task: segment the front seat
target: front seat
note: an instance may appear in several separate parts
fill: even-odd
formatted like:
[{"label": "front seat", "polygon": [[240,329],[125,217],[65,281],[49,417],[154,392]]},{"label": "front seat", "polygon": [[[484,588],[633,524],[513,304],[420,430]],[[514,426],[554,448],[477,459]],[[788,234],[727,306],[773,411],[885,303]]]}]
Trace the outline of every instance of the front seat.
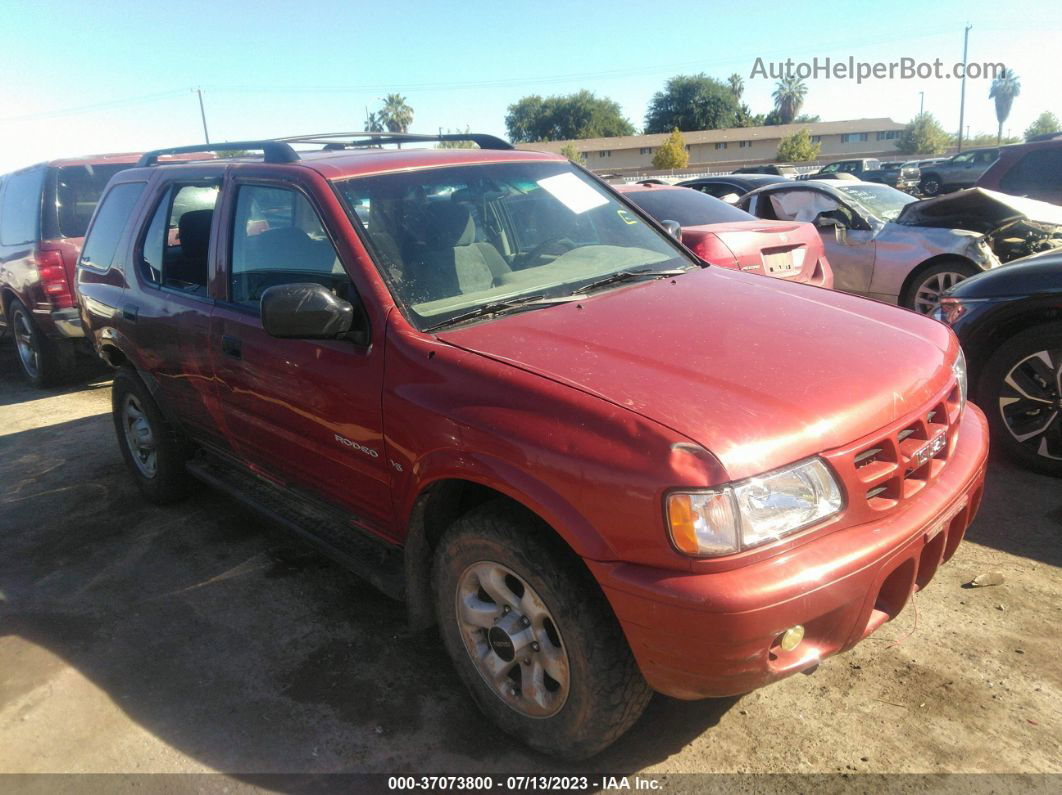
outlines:
[{"label": "front seat", "polygon": [[185,212],[180,218],[178,224],[181,253],[180,259],[167,267],[167,282],[171,279],[205,289],[208,276],[208,255],[213,209],[203,209]]},{"label": "front seat", "polygon": [[440,203],[429,205],[426,241],[427,247],[422,264],[413,275],[414,290],[420,300],[429,300],[490,289],[498,278],[512,270],[495,247],[488,242],[475,240],[476,226],[468,207],[454,203]]}]

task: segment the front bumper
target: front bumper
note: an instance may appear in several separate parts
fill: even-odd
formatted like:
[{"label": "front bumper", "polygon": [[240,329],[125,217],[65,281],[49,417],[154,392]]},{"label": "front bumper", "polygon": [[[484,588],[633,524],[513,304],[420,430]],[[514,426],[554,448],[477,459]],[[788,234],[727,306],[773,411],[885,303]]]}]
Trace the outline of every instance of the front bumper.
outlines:
[{"label": "front bumper", "polygon": [[[816,665],[822,659],[852,647],[902,610],[912,593],[926,587],[939,565],[952,557],[980,504],[988,449],[988,429],[983,413],[970,403],[960,424],[954,454],[933,484],[902,508],[881,520],[837,530],[780,554],[737,569],[712,573],[676,572],[623,563],[587,562],[612,605],[644,676],[653,688],[672,697],[688,699],[737,695]],[[778,635],[798,623],[805,627],[805,638],[791,653],[780,650]]]}]

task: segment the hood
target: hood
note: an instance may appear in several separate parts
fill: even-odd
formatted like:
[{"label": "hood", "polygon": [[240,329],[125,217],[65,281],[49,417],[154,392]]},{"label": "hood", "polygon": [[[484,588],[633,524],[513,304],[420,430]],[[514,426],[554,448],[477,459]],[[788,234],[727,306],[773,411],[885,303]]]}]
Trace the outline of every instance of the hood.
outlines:
[{"label": "hood", "polygon": [[1055,250],[1012,261],[1006,267],[984,272],[962,282],[951,290],[950,294],[961,299],[986,299],[1051,294],[1062,295],[1062,252]]},{"label": "hood", "polygon": [[964,228],[987,234],[1016,222],[1029,222],[1047,227],[1062,227],[1062,206],[1027,198],[1013,196],[980,188],[972,188],[911,203],[903,208],[895,220],[899,224],[919,226]]},{"label": "hood", "polygon": [[678,277],[623,287],[573,303],[507,316],[437,334],[444,342],[541,375],[599,397],[671,428],[712,451],[733,479],[747,477],[853,441],[922,406],[946,385],[957,346],[948,328],[925,317],[866,299],[710,266]]}]

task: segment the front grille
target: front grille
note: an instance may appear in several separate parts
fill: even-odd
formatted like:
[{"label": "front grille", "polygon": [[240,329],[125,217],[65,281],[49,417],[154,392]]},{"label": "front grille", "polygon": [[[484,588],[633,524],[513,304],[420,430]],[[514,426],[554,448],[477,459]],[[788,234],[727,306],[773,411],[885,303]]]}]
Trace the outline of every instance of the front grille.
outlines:
[{"label": "front grille", "polygon": [[858,513],[887,511],[917,494],[938,476],[947,463],[955,442],[960,398],[958,387],[954,384],[913,417],[909,416],[852,447],[827,456],[846,484],[849,494],[849,509]]}]

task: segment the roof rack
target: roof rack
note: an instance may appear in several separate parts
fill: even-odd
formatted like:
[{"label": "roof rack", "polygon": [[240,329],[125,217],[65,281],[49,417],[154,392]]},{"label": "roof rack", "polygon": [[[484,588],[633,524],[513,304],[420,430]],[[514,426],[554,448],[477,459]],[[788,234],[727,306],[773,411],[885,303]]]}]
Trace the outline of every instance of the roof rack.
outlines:
[{"label": "roof rack", "polygon": [[158,164],[159,156],[186,154],[205,152],[218,152],[240,150],[255,150],[263,152],[263,162],[272,163],[288,163],[295,162],[300,159],[298,154],[289,144],[276,140],[261,140],[257,141],[244,141],[174,147],[150,151],[143,154],[138,162],[139,167],[153,166]]},{"label": "roof rack", "polygon": [[358,148],[391,144],[426,142],[468,141],[477,144],[481,149],[510,150],[514,148],[510,143],[496,136],[477,133],[463,133],[427,134],[361,131],[293,136],[275,139],[277,142],[319,144],[328,149]]},{"label": "roof rack", "polygon": [[300,161],[300,154],[290,145],[294,143],[319,144],[326,150],[375,147],[391,144],[426,142],[469,141],[478,145],[481,149],[512,150],[513,146],[502,139],[488,134],[468,133],[424,134],[358,131],[336,133],[314,134],[253,141],[227,142],[166,148],[143,153],[137,165],[141,167],[158,165],[159,156],[211,152],[219,152],[241,150],[261,151],[265,163],[290,163]]}]

